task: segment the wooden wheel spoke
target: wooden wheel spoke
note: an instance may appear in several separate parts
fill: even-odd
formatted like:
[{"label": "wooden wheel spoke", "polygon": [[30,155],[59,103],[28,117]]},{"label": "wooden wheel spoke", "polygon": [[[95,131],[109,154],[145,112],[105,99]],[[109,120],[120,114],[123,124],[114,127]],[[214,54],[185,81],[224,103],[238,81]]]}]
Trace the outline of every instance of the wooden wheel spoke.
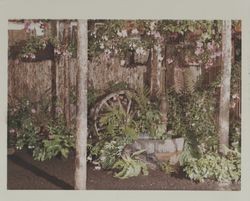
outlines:
[{"label": "wooden wheel spoke", "polygon": [[131,95],[132,92],[127,90],[120,90],[122,91],[114,92],[112,93],[103,98],[96,107],[94,115],[94,127],[96,135],[99,136],[103,135],[107,126],[106,124],[104,125],[100,123],[100,119],[115,108],[119,109],[123,112],[127,119],[126,121],[131,121],[135,118],[137,111],[136,103]]},{"label": "wooden wheel spoke", "polygon": [[106,100],[104,103],[104,104],[107,108],[111,110],[112,108],[107,102]]},{"label": "wooden wheel spoke", "polygon": [[97,126],[97,130],[98,132],[106,129],[106,127],[102,127],[98,128]]},{"label": "wooden wheel spoke", "polygon": [[131,106],[132,100],[130,98],[129,101],[127,108],[127,114],[129,114]]},{"label": "wooden wheel spoke", "polygon": [[124,107],[123,106],[119,97],[118,95],[118,102],[121,109],[125,112],[126,112]]}]

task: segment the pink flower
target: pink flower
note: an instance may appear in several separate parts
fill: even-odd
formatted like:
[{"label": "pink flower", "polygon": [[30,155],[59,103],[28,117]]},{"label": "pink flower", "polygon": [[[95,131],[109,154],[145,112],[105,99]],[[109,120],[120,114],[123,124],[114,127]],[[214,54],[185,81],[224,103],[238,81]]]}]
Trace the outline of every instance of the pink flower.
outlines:
[{"label": "pink flower", "polygon": [[214,54],[218,57],[221,56],[222,53],[219,51]]},{"label": "pink flower", "polygon": [[203,43],[199,41],[195,42],[197,43],[197,47],[200,48],[203,46]]},{"label": "pink flower", "polygon": [[159,32],[155,32],[154,35],[155,38],[161,38],[161,36]]},{"label": "pink flower", "polygon": [[168,65],[169,63],[170,65],[173,61],[173,59],[169,58],[167,60]]},{"label": "pink flower", "polygon": [[37,111],[33,108],[32,110],[31,108],[31,113],[35,114],[36,112]]},{"label": "pink flower", "polygon": [[196,54],[197,56],[203,53],[204,51],[204,49],[202,48],[198,48],[200,47],[196,48],[195,52],[195,56]]},{"label": "pink flower", "polygon": [[214,47],[212,43],[210,41],[207,45],[208,50],[212,51]]}]

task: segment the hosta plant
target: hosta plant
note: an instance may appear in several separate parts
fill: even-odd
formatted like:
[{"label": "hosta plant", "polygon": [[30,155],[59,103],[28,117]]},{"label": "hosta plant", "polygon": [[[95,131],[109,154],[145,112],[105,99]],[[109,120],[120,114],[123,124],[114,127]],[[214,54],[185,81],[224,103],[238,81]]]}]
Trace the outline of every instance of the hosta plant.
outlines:
[{"label": "hosta plant", "polygon": [[184,167],[184,171],[190,179],[201,182],[205,182],[205,179],[210,179],[215,180],[221,182],[229,182],[234,181],[236,182],[240,180],[241,174],[241,166],[240,153],[236,151],[228,150],[228,152],[226,156],[220,156],[219,154],[215,153],[209,153],[205,154],[200,158],[193,158],[188,161],[185,165]]}]

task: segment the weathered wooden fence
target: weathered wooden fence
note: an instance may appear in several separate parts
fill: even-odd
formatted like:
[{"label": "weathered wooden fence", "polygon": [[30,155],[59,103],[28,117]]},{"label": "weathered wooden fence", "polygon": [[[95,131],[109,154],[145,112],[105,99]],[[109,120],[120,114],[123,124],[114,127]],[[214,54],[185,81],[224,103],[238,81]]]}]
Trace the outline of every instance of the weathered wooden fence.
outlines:
[{"label": "weathered wooden fence", "polygon": [[[52,95],[53,64],[52,60],[47,60],[40,62],[17,62],[9,59],[8,74],[8,86],[9,104],[12,104],[16,100],[24,98],[27,98],[31,101],[38,101],[45,98],[51,99]],[[127,68],[121,67],[119,59],[112,59],[107,62],[103,56],[98,60],[89,62],[88,79],[88,85],[97,89],[107,89],[110,82],[116,83],[121,82],[125,82],[129,84],[131,88],[143,87],[149,76],[147,66],[139,66],[132,68]],[[196,78],[201,74],[205,74],[204,86],[207,86],[216,79],[217,76],[220,72],[221,64],[220,62],[213,67],[206,71],[202,72],[202,70],[196,67],[187,68],[183,71],[179,67],[173,67],[173,72],[171,73],[172,85],[176,85],[176,81],[182,72],[186,71],[190,71],[189,73],[193,74],[193,81],[195,82]],[[65,94],[64,86],[65,87],[64,71],[65,65],[65,61],[62,57],[55,65],[57,69],[56,82],[56,94],[58,102],[63,105]],[[76,86],[77,66],[76,59],[69,59],[69,79],[70,95],[74,97],[76,90]],[[240,118],[241,110],[241,103],[239,100],[233,109],[234,117]],[[71,103],[72,114],[75,114],[76,110],[75,105]],[[173,86],[177,89],[181,86]],[[239,94],[241,94],[239,89]]]},{"label": "weathered wooden fence", "polygon": [[[52,82],[53,70],[52,72],[53,64],[51,60],[47,60],[40,62],[17,62],[9,59],[8,70],[8,88],[9,104],[16,100],[26,97],[33,101],[37,101],[44,97],[51,98]],[[96,89],[105,89],[109,87],[109,83],[112,82],[116,83],[119,82],[125,82],[129,84],[131,88],[142,87],[144,83],[144,74],[146,71],[146,66],[140,66],[133,68],[124,68],[119,65],[119,60],[115,59],[110,62],[107,62],[102,59],[99,61],[94,61],[89,63],[88,80],[88,84]],[[64,76],[65,59],[60,59],[55,66],[56,66],[57,70],[56,81],[57,85],[56,87],[57,95],[59,102],[63,101],[65,81]],[[77,70],[77,66],[76,59],[69,59],[69,73],[70,91],[72,95],[75,93]]]}]

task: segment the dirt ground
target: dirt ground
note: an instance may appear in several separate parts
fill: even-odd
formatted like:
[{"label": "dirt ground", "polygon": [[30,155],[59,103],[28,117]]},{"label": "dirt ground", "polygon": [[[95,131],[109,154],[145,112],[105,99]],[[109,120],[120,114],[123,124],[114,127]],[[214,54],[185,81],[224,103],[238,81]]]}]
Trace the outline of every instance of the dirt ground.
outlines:
[{"label": "dirt ground", "polygon": [[[49,189],[57,190],[64,189],[64,190],[73,189],[74,179],[74,158],[73,154],[67,159],[56,158],[52,160],[43,162],[35,161],[33,160],[31,155],[24,151],[16,152],[14,155],[8,156],[8,172],[7,174],[8,178],[7,189]],[[121,180],[113,177],[111,171],[95,170],[92,165],[88,165],[87,182],[87,189],[90,190],[240,190],[240,184],[223,185],[213,181],[207,181],[203,183],[196,183],[186,178],[183,174],[172,176],[167,175],[158,170],[150,172],[148,176],[142,176],[134,177],[129,179]]]}]

